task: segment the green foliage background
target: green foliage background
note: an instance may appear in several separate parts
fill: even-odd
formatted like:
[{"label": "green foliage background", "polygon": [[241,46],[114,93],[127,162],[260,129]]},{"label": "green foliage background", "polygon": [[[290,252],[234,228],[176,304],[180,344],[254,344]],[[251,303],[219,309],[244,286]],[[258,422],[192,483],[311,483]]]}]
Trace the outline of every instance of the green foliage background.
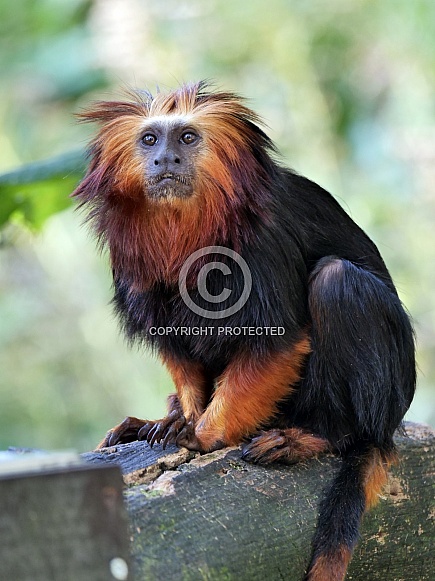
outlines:
[{"label": "green foliage background", "polygon": [[105,257],[98,256],[67,196],[84,171],[83,152],[92,128],[76,124],[73,115],[93,99],[119,96],[124,87],[173,87],[180,81],[213,78],[219,87],[236,91],[250,98],[250,105],[262,115],[287,164],[332,191],[354,218],[375,239],[396,281],[401,297],[413,316],[418,338],[419,392],[408,418],[435,424],[434,388],[435,383],[434,284],[435,246],[435,3],[430,0],[328,0],[210,0],[18,0],[0,3],[0,210],[0,449],[10,445],[88,449],[94,446],[106,429],[128,414],[155,418],[164,412],[165,395],[171,391],[170,379],[151,356],[126,349],[110,311],[110,279]]}]

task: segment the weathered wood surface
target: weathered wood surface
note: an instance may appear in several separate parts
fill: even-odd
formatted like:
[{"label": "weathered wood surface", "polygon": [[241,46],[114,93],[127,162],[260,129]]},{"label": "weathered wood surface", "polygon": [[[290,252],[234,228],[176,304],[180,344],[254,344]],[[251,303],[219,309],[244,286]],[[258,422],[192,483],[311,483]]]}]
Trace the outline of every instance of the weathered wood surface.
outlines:
[{"label": "weathered wood surface", "polygon": [[119,469],[114,466],[90,466],[77,460],[73,462],[68,455],[57,460],[59,455],[42,454],[38,452],[2,452],[0,460],[0,581],[100,581],[131,580],[132,576],[128,574],[129,546],[127,522],[122,496],[123,484]]},{"label": "weathered wood surface", "polygon": [[[82,455],[87,461],[120,463],[126,484],[125,497],[131,522],[133,568],[136,581],[160,580],[183,581],[203,580],[272,581],[300,581],[309,557],[310,541],[315,527],[318,503],[323,489],[331,480],[339,465],[339,459],[329,456],[302,465],[262,467],[252,465],[241,460],[239,449],[228,449],[201,456],[171,447],[164,452],[157,444],[152,451],[147,444],[137,442]],[[356,581],[435,581],[435,432],[421,426],[407,425],[408,437],[397,437],[401,463],[393,468],[389,484],[378,506],[364,518],[362,538],[356,550],[346,579]]]}]

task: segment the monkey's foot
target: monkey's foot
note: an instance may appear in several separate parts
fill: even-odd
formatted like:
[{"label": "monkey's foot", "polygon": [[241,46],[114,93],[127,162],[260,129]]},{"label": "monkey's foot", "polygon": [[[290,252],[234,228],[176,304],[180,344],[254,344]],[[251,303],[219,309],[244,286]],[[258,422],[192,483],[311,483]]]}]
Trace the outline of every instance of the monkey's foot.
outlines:
[{"label": "monkey's foot", "polygon": [[243,447],[242,458],[253,463],[266,464],[277,461],[292,464],[310,458],[328,450],[329,446],[328,442],[322,438],[298,428],[291,428],[283,430],[275,429],[263,432],[258,436],[254,437],[250,442]]}]

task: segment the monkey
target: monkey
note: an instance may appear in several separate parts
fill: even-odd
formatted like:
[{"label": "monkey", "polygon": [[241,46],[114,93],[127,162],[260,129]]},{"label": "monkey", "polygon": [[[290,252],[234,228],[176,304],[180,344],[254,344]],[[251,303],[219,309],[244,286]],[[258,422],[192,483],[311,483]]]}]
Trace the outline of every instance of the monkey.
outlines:
[{"label": "monkey", "polygon": [[413,327],[376,245],[327,191],[284,165],[259,116],[236,93],[214,90],[207,82],[187,83],[167,92],[130,91],[122,101],[100,101],[78,115],[82,121],[99,123],[99,128],[90,145],[88,171],[72,195],[85,212],[100,248],[108,249],[114,284],[113,306],[128,341],[146,346],[158,354],[174,381],[176,392],[168,398],[168,416],[156,421],[129,417],[106,434],[100,448],[138,440],[165,445],[172,443],[205,453],[231,445],[242,445],[242,459],[261,464],[282,462],[290,464],[330,452],[341,457],[341,466],[332,484],[323,493],[305,581],[343,581],[356,542],[362,515],[376,503],[396,454],[393,436],[413,398],[416,380]]}]

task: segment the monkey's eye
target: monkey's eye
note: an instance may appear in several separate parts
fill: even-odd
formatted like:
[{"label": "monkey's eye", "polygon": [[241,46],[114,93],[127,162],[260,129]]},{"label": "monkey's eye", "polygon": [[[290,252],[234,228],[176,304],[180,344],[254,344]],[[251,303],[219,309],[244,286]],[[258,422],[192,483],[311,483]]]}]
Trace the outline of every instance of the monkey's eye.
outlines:
[{"label": "monkey's eye", "polygon": [[197,140],[198,136],[194,133],[190,131],[187,131],[182,134],[180,139],[182,143],[188,145],[192,144]]},{"label": "monkey's eye", "polygon": [[157,138],[154,134],[150,133],[146,133],[142,138],[142,142],[146,145],[151,146],[155,145],[157,141]]}]

